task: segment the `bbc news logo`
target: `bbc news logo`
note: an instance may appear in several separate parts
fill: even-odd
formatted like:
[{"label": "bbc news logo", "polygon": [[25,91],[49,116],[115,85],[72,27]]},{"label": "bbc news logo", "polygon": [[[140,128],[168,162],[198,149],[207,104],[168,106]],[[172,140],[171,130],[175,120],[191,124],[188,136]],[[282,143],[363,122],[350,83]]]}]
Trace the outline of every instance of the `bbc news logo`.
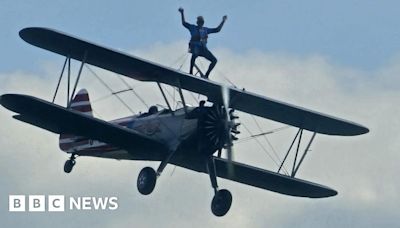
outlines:
[{"label": "bbc news logo", "polygon": [[27,211],[32,212],[43,212],[47,211],[52,212],[63,212],[67,210],[73,211],[74,210],[109,210],[113,211],[118,209],[118,197],[66,197],[63,195],[48,195],[47,197],[44,195],[9,195],[9,212],[23,212]]}]

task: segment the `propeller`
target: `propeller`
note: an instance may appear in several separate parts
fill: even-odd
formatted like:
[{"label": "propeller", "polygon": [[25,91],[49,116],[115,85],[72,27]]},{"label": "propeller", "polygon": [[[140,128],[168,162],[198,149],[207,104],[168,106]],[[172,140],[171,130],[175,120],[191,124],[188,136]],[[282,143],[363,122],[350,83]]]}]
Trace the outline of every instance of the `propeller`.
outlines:
[{"label": "propeller", "polygon": [[231,120],[231,114],[233,117],[233,111],[229,109],[230,100],[229,91],[228,87],[224,86],[222,88],[222,98],[226,116],[225,123],[225,132],[227,139],[226,146],[228,162],[228,173],[229,177],[234,175],[233,163],[232,165],[233,157],[233,147],[231,131],[234,129],[234,131],[237,131],[236,127],[238,126]]},{"label": "propeller", "polygon": [[228,176],[232,177],[234,175],[233,164],[233,141],[238,140],[237,135],[241,133],[237,129],[240,123],[234,123],[239,117],[234,115],[234,109],[229,108],[230,104],[230,91],[228,87],[222,87],[221,94],[222,102],[208,109],[201,122],[202,136],[206,143],[203,145],[208,145],[209,150],[205,150],[205,152],[210,151],[212,155],[216,151],[218,151],[217,157],[221,157],[222,149],[226,149],[227,153],[228,166],[227,168]]}]

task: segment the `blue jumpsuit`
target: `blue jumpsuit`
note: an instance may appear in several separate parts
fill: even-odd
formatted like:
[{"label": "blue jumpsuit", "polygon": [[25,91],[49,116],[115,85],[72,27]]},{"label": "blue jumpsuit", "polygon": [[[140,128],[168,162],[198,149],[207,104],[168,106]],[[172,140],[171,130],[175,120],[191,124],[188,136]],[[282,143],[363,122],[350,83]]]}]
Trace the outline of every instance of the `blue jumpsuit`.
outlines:
[{"label": "blue jumpsuit", "polygon": [[215,33],[219,32],[222,28],[222,24],[219,26],[215,28],[200,27],[196,25],[190,24],[184,21],[183,26],[189,30],[191,35],[191,39],[189,43],[189,50],[192,54],[190,70],[191,75],[192,73],[192,68],[194,64],[195,60],[198,56],[201,56],[209,60],[211,63],[207,72],[205,76],[207,78],[210,72],[214,67],[216,65],[217,61],[216,57],[208,50],[207,46],[207,42],[208,34]]}]

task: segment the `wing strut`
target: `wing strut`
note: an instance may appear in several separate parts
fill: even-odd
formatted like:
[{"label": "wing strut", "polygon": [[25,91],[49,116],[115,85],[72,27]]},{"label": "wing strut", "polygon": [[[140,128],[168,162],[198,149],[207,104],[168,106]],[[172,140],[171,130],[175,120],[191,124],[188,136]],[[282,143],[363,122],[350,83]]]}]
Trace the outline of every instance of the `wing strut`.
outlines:
[{"label": "wing strut", "polygon": [[[72,101],[73,97],[74,97],[75,93],[78,83],[79,82],[83,67],[85,63],[87,56],[87,51],[85,51],[79,70],[74,86],[71,96],[69,100],[70,101]],[[70,102],[69,103],[70,105]],[[69,109],[69,106],[68,107]]]},{"label": "wing strut", "polygon": [[301,142],[303,133],[303,129],[301,129],[300,132],[299,138],[298,142],[295,156],[293,164],[292,172],[291,176],[294,177],[294,172],[296,165],[297,158]]},{"label": "wing strut", "polygon": [[160,83],[158,81],[157,84],[159,88],[166,103],[170,111],[172,111],[172,109],[168,100],[165,94],[163,89],[162,88]]},{"label": "wing strut", "polygon": [[69,107],[70,100],[69,96],[70,98],[70,79],[71,75],[70,77],[71,73],[71,58],[68,54],[67,59],[68,57],[68,74],[67,89],[67,100],[66,98],[67,103],[66,106]]},{"label": "wing strut", "polygon": [[277,172],[278,173],[279,173],[288,157],[288,156],[292,150],[293,147],[297,139],[297,146],[293,163],[293,166],[292,171],[290,177],[294,178],[301,165],[304,160],[305,157],[310,149],[311,145],[314,140],[317,133],[315,132],[313,132],[313,134],[306,147],[298,163],[297,164],[297,159],[299,152],[301,144],[303,133],[303,129],[300,128],[297,132],[285,156]]},{"label": "wing strut", "polygon": [[67,69],[67,108],[71,107],[70,106],[70,102],[73,98],[75,94],[76,89],[80,79],[83,68],[84,65],[87,57],[88,52],[86,51],[85,50],[81,63],[76,80],[74,84],[73,90],[71,94],[70,93],[71,79],[70,81],[71,75],[71,58],[70,56],[66,56],[58,81],[53,98],[52,103],[54,103],[60,86],[66,67]]},{"label": "wing strut", "polygon": [[294,177],[298,170],[306,155],[309,150],[310,147],[316,135],[316,132],[314,132],[305,150],[304,151],[304,152],[297,166],[294,170],[292,174],[292,177]]},{"label": "wing strut", "polygon": [[60,86],[61,81],[65,70],[65,68],[67,64],[69,58],[67,56],[64,62],[60,76],[57,84],[55,92],[53,98],[52,103],[56,102],[55,101],[56,96],[58,92],[58,90]]},{"label": "wing strut", "polygon": [[184,107],[185,115],[187,116],[188,113],[186,104],[183,94],[181,84],[180,79],[178,79],[178,89],[181,100]]},{"label": "wing strut", "polygon": [[194,67],[195,67],[197,71],[196,75],[197,73],[200,74],[201,78],[205,78],[205,76],[198,66],[196,65],[198,64],[194,63]]},{"label": "wing strut", "polygon": [[301,130],[302,129],[299,129],[289,148],[279,168],[277,172],[278,173],[279,173],[289,154],[299,134]]}]

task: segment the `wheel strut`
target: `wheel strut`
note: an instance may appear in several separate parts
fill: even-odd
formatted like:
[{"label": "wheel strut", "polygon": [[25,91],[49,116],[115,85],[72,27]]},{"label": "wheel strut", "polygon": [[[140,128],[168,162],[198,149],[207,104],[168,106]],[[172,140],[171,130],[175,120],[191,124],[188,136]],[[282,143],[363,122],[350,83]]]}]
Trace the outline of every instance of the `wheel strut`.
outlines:
[{"label": "wheel strut", "polygon": [[232,197],[231,193],[227,190],[226,189],[218,190],[217,177],[215,163],[214,157],[210,156],[206,162],[207,166],[207,170],[210,177],[211,183],[214,190],[214,196],[211,203],[211,210],[214,215],[220,217],[220,216],[224,216],[229,210],[231,206],[232,201]]},{"label": "wheel strut", "polygon": [[67,160],[64,165],[64,171],[65,173],[69,173],[71,172],[73,168],[76,163],[75,158],[76,158],[76,154],[71,154],[71,155],[70,159]]},{"label": "wheel strut", "polygon": [[213,156],[210,156],[207,161],[207,170],[210,178],[211,184],[214,190],[215,195],[218,191],[217,177],[216,173],[215,162]]}]

